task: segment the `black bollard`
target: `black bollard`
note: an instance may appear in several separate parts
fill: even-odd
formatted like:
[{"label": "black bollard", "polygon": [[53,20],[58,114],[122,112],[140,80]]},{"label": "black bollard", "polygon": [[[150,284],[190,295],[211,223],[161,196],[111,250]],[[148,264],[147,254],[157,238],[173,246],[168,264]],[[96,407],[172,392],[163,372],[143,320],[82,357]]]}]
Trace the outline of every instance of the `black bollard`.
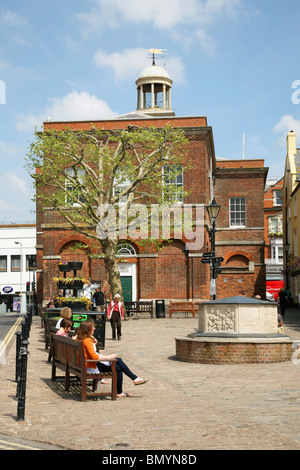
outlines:
[{"label": "black bollard", "polygon": [[29,336],[30,327],[29,318],[27,314],[25,314],[24,317],[25,322],[26,334],[26,338],[30,337]]},{"label": "black bollard", "polygon": [[21,357],[21,368],[19,382],[18,404],[17,413],[17,419],[20,420],[24,420],[25,416],[25,409],[26,389],[27,367],[27,360],[29,353],[26,349],[21,349],[20,355]]},{"label": "black bollard", "polygon": [[15,376],[15,380],[17,383],[20,372],[20,358],[21,340],[21,336],[22,336],[20,331],[19,331],[15,333],[16,337],[16,359]]},{"label": "black bollard", "polygon": [[29,330],[30,332],[32,321],[32,310],[30,307],[27,312],[28,322],[29,326]]},{"label": "black bollard", "polygon": [[26,340],[22,340],[20,346],[18,362],[19,361],[18,375],[16,378],[17,385],[16,390],[16,398],[18,398],[20,393],[20,385],[21,367],[21,351],[24,350],[28,350],[28,346],[30,343]]},{"label": "black bollard", "polygon": [[22,321],[21,326],[21,330],[22,338],[23,340],[27,339],[27,330],[26,325],[24,321]]}]

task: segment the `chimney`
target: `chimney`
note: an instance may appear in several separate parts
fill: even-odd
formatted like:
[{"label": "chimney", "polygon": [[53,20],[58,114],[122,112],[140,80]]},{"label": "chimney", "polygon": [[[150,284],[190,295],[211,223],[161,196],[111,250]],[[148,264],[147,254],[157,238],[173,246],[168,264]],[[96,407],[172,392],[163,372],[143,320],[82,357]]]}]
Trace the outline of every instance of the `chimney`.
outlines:
[{"label": "chimney", "polygon": [[291,130],[288,134],[286,139],[287,143],[287,154],[290,155],[294,155],[297,153],[296,144],[296,136],[295,132]]}]

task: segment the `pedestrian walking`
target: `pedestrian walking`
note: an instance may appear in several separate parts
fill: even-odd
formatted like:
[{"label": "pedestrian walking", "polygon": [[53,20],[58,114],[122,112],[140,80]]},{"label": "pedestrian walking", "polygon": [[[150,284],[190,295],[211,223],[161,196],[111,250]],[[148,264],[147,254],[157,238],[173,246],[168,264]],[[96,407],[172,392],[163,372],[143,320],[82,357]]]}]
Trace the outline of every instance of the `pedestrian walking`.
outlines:
[{"label": "pedestrian walking", "polygon": [[109,304],[107,312],[107,317],[110,321],[112,330],[112,339],[115,340],[116,338],[116,332],[117,330],[117,334],[118,340],[121,340],[121,323],[124,319],[124,315],[122,303],[120,302],[120,298],[121,298],[119,294],[116,294],[113,301]]},{"label": "pedestrian walking", "polygon": [[93,300],[95,303],[97,312],[104,312],[105,297],[103,292],[98,288],[96,288],[93,298]]},{"label": "pedestrian walking", "polygon": [[283,317],[285,314],[285,310],[288,302],[288,298],[286,292],[284,288],[281,288],[278,295],[278,299],[277,300],[280,306],[280,312]]}]

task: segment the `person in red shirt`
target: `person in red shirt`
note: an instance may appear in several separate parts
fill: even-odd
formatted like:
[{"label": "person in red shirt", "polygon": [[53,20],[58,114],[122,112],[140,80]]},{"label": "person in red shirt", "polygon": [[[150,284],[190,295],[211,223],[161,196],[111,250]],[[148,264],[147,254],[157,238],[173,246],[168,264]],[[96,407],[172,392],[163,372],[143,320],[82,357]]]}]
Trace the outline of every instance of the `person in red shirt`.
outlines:
[{"label": "person in red shirt", "polygon": [[121,321],[124,321],[124,315],[122,303],[120,301],[120,295],[116,294],[113,301],[109,304],[107,311],[107,317],[110,321],[112,330],[112,337],[114,341],[116,338],[116,329],[117,331],[117,336],[119,341],[121,338]]}]

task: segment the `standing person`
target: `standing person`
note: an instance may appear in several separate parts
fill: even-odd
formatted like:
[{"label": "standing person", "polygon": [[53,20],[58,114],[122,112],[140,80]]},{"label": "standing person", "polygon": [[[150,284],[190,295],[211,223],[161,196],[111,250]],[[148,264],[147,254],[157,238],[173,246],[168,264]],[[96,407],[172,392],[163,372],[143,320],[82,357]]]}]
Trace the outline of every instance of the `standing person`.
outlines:
[{"label": "standing person", "polygon": [[117,397],[128,397],[131,395],[123,391],[123,373],[129,377],[133,381],[135,385],[140,385],[146,383],[149,379],[143,379],[135,375],[128,367],[122,359],[117,357],[117,354],[106,355],[98,354],[95,350],[93,339],[93,333],[95,328],[94,323],[90,320],[81,322],[78,329],[76,341],[82,341],[84,346],[84,352],[86,360],[94,360],[95,362],[87,363],[87,372],[94,373],[111,371],[111,360],[116,360],[117,384]]},{"label": "standing person", "polygon": [[105,300],[104,293],[98,288],[96,288],[93,298],[94,302],[95,300],[96,307],[96,311],[99,312],[103,312],[104,310],[104,306]]},{"label": "standing person", "polygon": [[282,316],[284,316],[287,303],[288,303],[288,298],[287,296],[284,288],[281,288],[278,295],[278,299],[277,300],[280,306],[280,311]]},{"label": "standing person", "polygon": [[121,323],[124,319],[124,314],[122,304],[120,301],[120,295],[116,294],[113,301],[109,304],[107,311],[107,317],[110,321],[112,330],[112,337],[114,341],[116,338],[116,328],[117,330],[117,334],[118,340],[121,340]]}]

